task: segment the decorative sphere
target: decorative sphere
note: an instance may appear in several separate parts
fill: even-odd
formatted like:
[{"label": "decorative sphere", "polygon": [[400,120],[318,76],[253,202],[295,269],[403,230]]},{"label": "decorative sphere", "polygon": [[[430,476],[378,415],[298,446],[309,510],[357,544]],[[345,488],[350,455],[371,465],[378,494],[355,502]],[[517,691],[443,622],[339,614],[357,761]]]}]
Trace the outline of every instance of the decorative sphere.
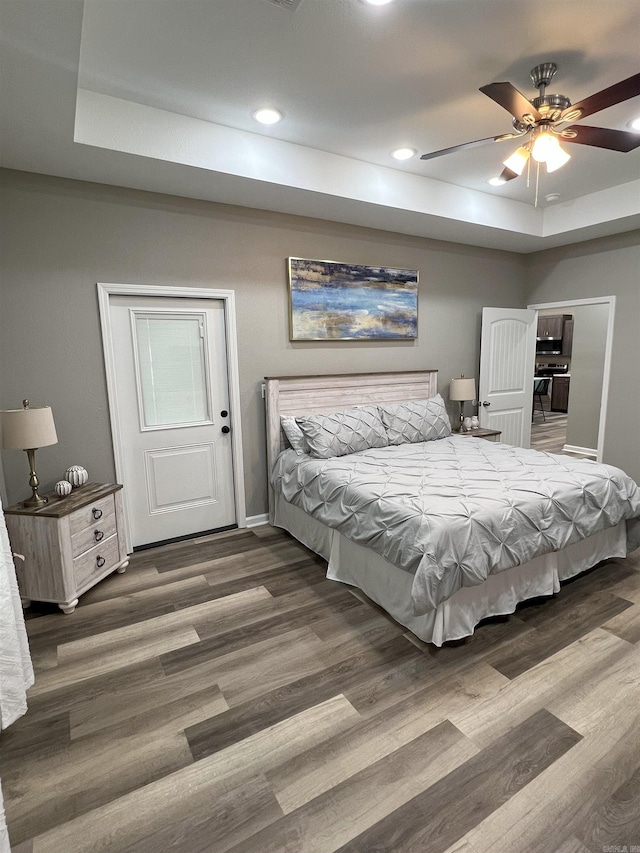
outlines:
[{"label": "decorative sphere", "polygon": [[83,485],[88,482],[88,472],[84,467],[77,465],[73,465],[65,471],[65,478],[73,487],[77,487]]},{"label": "decorative sphere", "polygon": [[62,498],[70,494],[73,488],[71,483],[67,480],[61,480],[56,483],[54,488],[57,495]]}]

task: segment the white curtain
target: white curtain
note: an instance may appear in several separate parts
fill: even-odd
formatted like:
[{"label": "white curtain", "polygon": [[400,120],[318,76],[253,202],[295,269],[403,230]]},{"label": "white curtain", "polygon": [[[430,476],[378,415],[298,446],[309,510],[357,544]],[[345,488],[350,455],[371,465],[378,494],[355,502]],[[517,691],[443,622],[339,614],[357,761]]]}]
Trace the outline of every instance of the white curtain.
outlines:
[{"label": "white curtain", "polygon": [[[2,508],[0,503],[0,730],[5,729],[27,710],[26,691],[33,684],[34,676],[11,550]],[[9,853],[9,842],[2,802],[2,792],[0,786],[0,853]]]}]

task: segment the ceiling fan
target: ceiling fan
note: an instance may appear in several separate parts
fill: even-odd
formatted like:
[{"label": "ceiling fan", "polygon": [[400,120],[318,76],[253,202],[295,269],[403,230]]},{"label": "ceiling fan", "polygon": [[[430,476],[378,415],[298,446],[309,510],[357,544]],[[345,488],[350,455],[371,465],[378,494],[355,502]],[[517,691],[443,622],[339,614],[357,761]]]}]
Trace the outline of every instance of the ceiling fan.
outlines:
[{"label": "ceiling fan", "polygon": [[590,126],[570,124],[640,94],[640,72],[590,96],[573,105],[566,95],[546,94],[546,90],[557,71],[557,65],[551,61],[534,67],[530,73],[533,85],[539,89],[539,95],[530,101],[509,82],[496,82],[480,87],[480,91],[511,113],[514,131],[473,141],[422,155],[421,160],[428,160],[461,150],[479,146],[491,141],[499,142],[514,139],[526,139],[514,153],[504,161],[504,169],[497,182],[503,183],[520,176],[531,156],[538,164],[545,163],[549,173],[564,165],[571,157],[560,146],[559,142],[574,143],[623,152],[631,151],[640,145],[640,133]]}]

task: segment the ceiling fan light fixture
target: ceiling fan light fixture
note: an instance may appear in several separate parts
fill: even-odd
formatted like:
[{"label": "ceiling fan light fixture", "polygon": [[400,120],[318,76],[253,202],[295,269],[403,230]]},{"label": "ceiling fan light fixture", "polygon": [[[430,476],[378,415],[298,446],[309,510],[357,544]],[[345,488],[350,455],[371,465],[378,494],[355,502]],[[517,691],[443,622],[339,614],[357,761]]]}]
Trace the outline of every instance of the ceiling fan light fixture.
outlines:
[{"label": "ceiling fan light fixture", "polygon": [[549,132],[542,132],[534,140],[532,148],[532,158],[538,162],[544,163],[554,156],[555,152],[560,148],[557,138]]},{"label": "ceiling fan light fixture", "polygon": [[521,145],[510,157],[503,161],[503,165],[508,169],[518,175],[521,175],[529,158],[529,149]]},{"label": "ceiling fan light fixture", "polygon": [[547,172],[550,173],[555,171],[562,167],[571,159],[571,155],[562,149],[560,145],[558,145],[556,150],[551,151],[547,156],[546,163]]}]

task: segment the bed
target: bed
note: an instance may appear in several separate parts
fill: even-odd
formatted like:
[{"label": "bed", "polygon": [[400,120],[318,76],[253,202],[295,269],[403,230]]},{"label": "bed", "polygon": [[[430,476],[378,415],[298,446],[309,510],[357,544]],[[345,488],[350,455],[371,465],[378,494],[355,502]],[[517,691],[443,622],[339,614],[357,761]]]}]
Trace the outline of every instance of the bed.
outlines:
[{"label": "bed", "polygon": [[487,617],[512,613],[521,600],[558,593],[560,583],[611,557],[622,557],[640,545],[640,489],[622,470],[594,462],[539,452],[452,433],[443,401],[437,393],[437,370],[422,371],[266,378],[270,524],[281,527],[328,562],[327,577],[357,587],[421,640],[438,645],[472,635],[477,624]]}]

